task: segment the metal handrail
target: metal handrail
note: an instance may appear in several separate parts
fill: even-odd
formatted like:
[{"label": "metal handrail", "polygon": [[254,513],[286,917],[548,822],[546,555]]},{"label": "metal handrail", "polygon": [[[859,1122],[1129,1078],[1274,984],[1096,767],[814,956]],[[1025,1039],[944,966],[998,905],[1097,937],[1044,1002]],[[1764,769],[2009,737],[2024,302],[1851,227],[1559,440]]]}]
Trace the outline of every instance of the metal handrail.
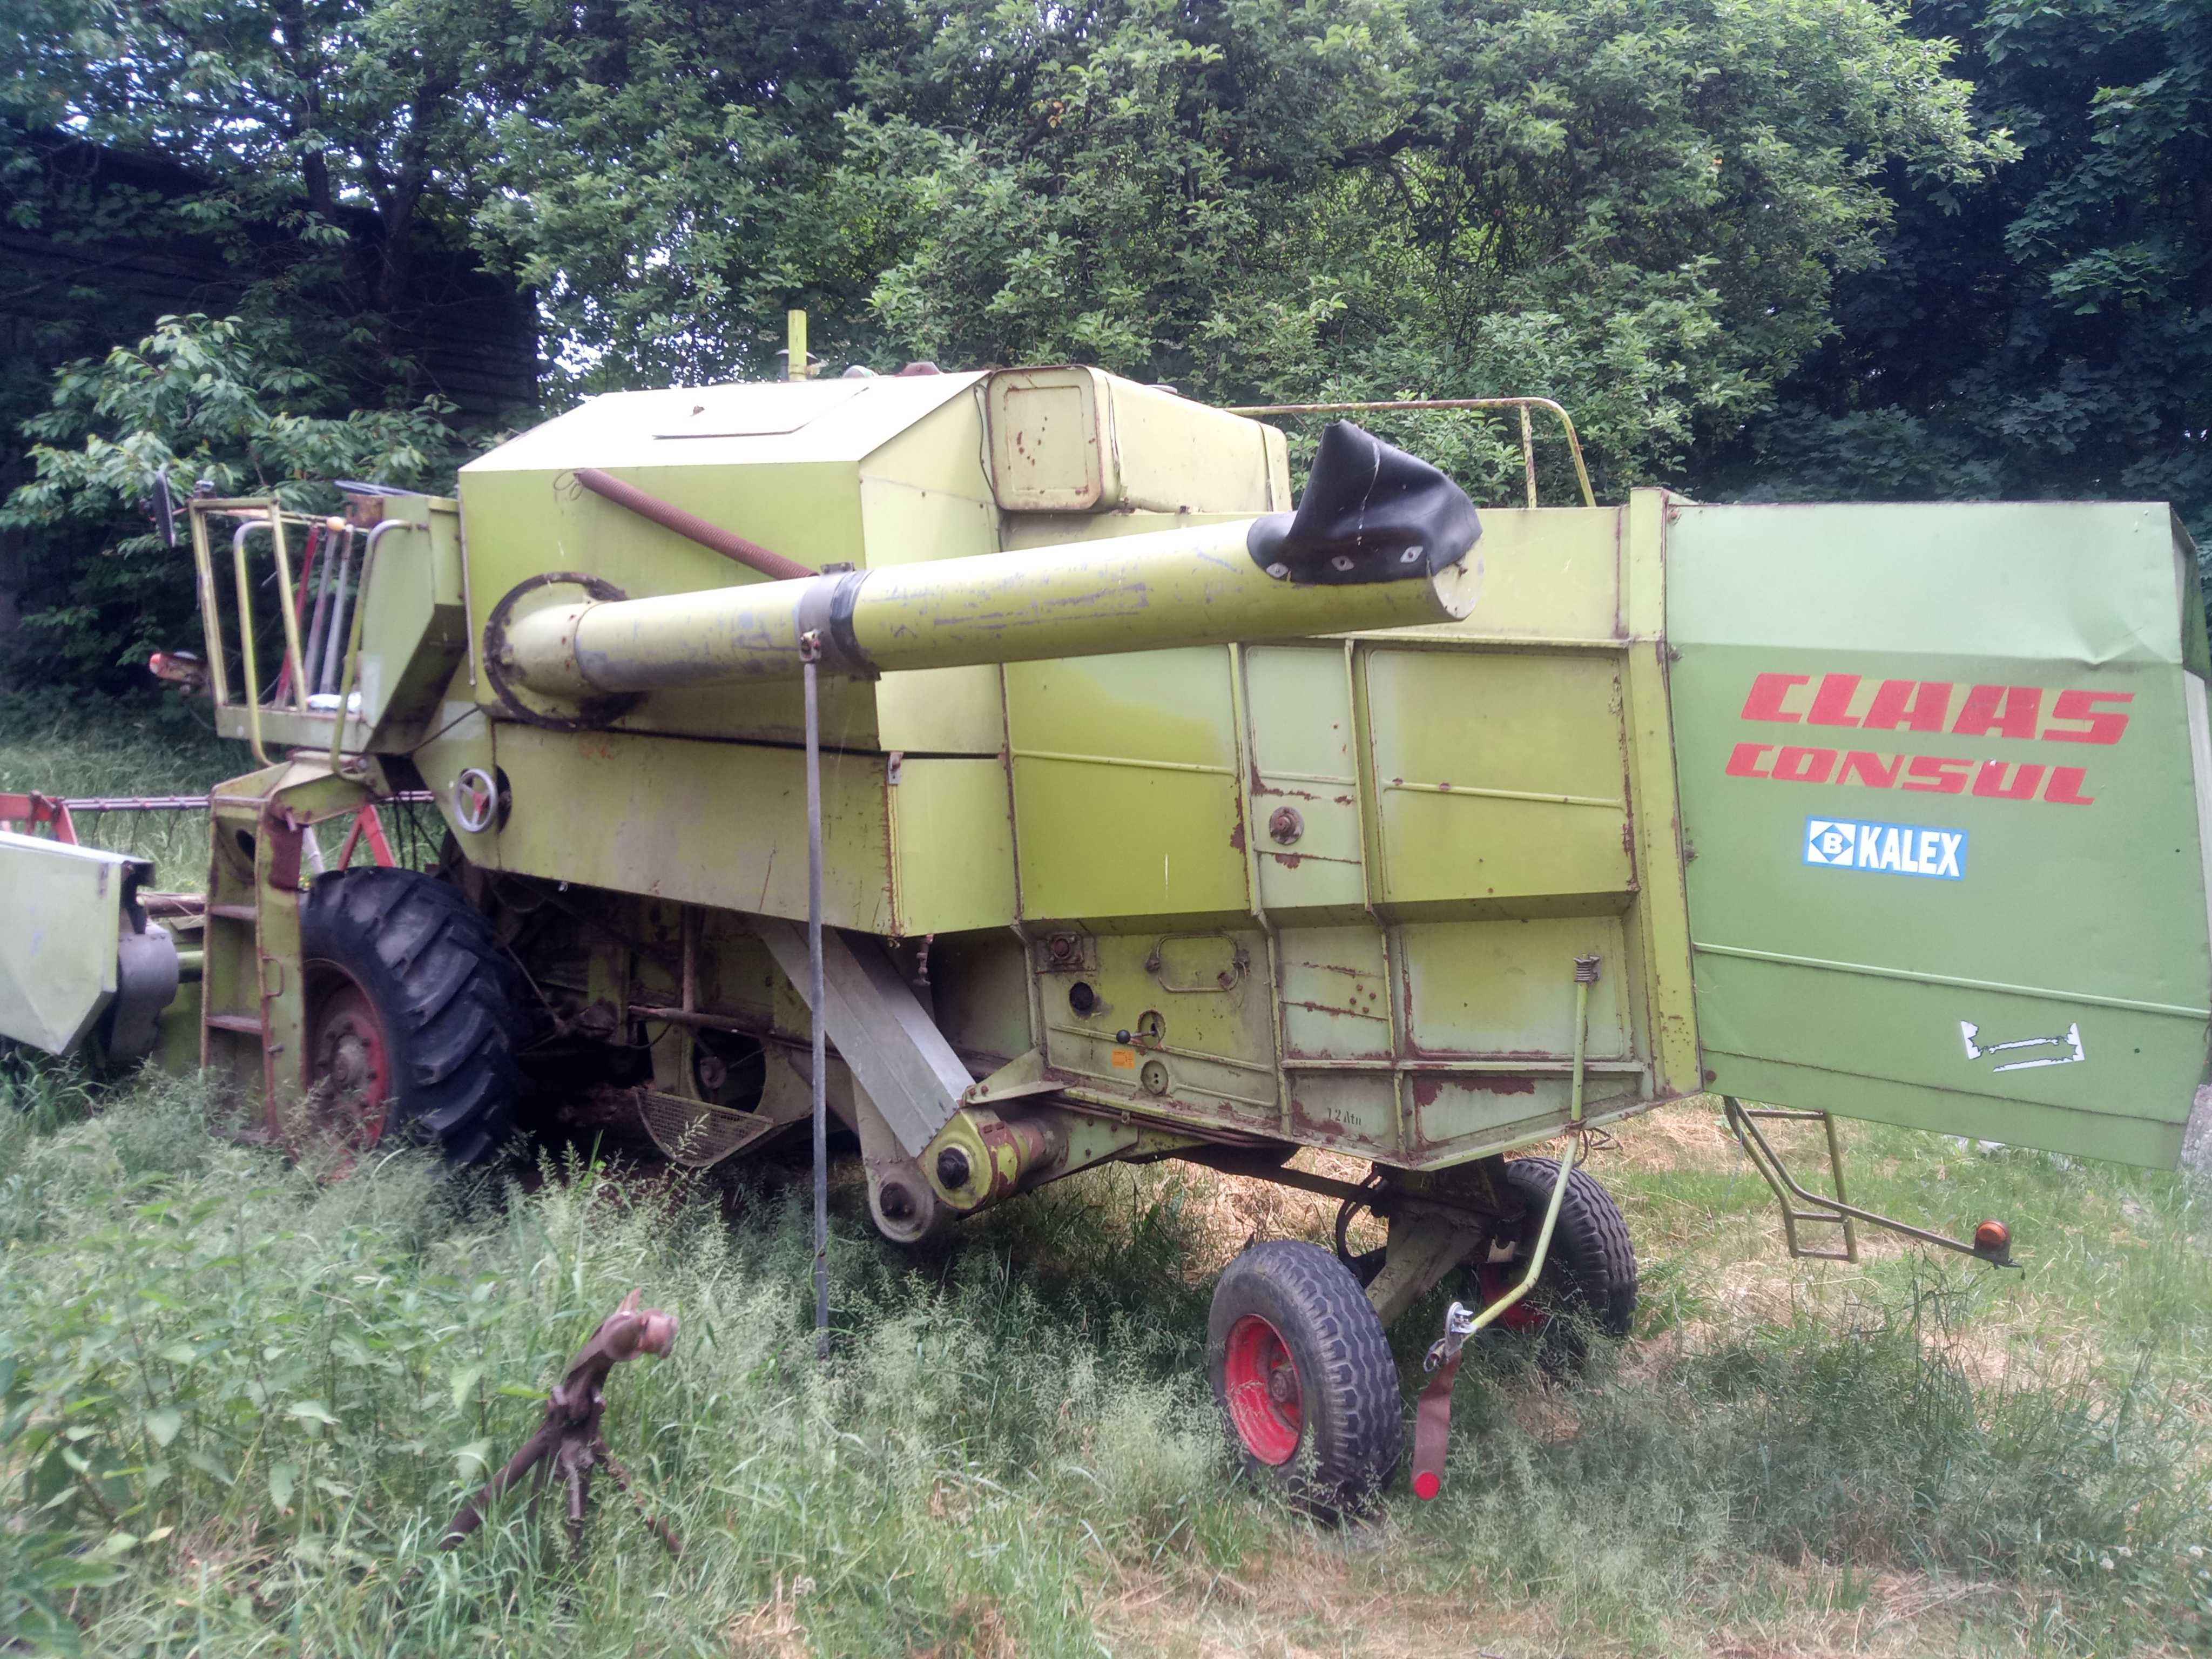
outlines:
[{"label": "metal handrail", "polygon": [[1578,437],[1568,412],[1558,402],[1544,398],[1510,397],[1486,398],[1421,399],[1360,402],[1285,404],[1230,407],[1227,412],[1251,417],[1305,414],[1418,412],[1512,409],[1518,413],[1528,507],[1539,506],[1530,410],[1547,410],[1559,421],[1571,457],[1585,507],[1596,507]]},{"label": "metal handrail", "polygon": [[261,730],[258,670],[252,620],[252,593],[245,550],[245,540],[253,530],[274,527],[267,522],[250,520],[240,526],[232,538],[233,562],[239,608],[242,672],[245,678],[246,705],[248,712],[249,743],[257,761],[264,768],[271,764],[266,753]]},{"label": "metal handrail", "polygon": [[[353,527],[334,515],[287,511],[275,497],[201,498],[188,502],[211,693],[217,708],[239,708],[232,696],[208,520],[217,516],[241,518],[231,540],[233,577],[236,592],[247,739],[258,762],[270,765],[261,718],[260,667],[255,638],[252,586],[246,544],[254,531],[266,531],[270,537],[293,713],[313,715],[308,699],[313,690],[301,637],[300,595],[294,586],[285,526],[320,526],[351,536]],[[362,599],[369,568],[365,555],[352,606],[352,647],[344,666],[349,683],[355,674]],[[337,618],[333,618],[321,665],[331,666],[330,648],[338,635]],[[343,727],[343,695],[336,726],[341,734]],[[349,570],[342,566],[337,580],[343,585]],[[333,597],[335,606],[344,604],[342,592]]]},{"label": "metal handrail", "polygon": [[384,519],[370,528],[364,540],[360,577],[352,609],[349,637],[337,689],[329,758],[331,772],[338,772],[347,714],[347,707],[357,674],[368,593],[377,547],[386,532],[408,526],[411,521],[396,519]]}]

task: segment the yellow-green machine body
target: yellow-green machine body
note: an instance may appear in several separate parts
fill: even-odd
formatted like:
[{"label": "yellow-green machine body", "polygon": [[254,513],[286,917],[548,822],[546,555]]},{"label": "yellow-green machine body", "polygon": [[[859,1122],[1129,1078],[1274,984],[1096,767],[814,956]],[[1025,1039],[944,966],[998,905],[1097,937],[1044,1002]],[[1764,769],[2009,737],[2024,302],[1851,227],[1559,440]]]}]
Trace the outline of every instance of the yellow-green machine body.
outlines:
[{"label": "yellow-green machine body", "polygon": [[[1591,1012],[1591,1115],[1600,1118],[1698,1088],[1667,712],[1657,496],[1627,510],[1485,514],[1467,620],[1340,638],[1328,610],[1241,623],[1251,642],[1129,652],[1153,628],[1138,611],[1118,655],[1066,655],[825,682],[825,918],[836,927],[928,946],[936,1021],[979,1076],[1028,1058],[1030,1083],[1192,1133],[1291,1139],[1416,1168],[1443,1165],[1550,1134],[1565,1117],[1577,955],[1606,961]],[[1055,566],[1211,521],[1238,564],[1246,520],[1287,507],[1292,489],[1279,434],[1163,393],[1078,369],[601,398],[474,464],[462,480],[477,633],[498,596],[547,568],[592,572],[635,599],[728,587],[730,562],[574,485],[574,470],[592,465],[805,562],[886,570],[1048,544]],[[471,754],[496,764],[510,793],[504,821],[462,842],[478,866],[732,912],[804,916],[805,832],[797,682],[724,678],[650,693],[588,736],[504,720],[497,688],[479,676],[482,720],[434,745],[426,785]],[[1344,589],[1317,591],[1342,616]]]},{"label": "yellow-green machine body", "polygon": [[[143,862],[63,845],[68,803],[0,796],[0,1037],[198,1065],[259,1109],[264,1138],[336,1170],[404,1130],[477,1163],[529,1126],[703,1167],[813,1131],[817,1352],[832,1352],[827,1173],[833,1119],[857,1139],[873,1224],[899,1243],[1101,1162],[1178,1158],[1338,1199],[1337,1243],[1257,1240],[1220,1274],[1208,1318],[1208,1377],[1243,1465],[1326,1515],[1366,1507],[1401,1463],[1404,1408],[1386,1327],[1456,1274],[1415,1420],[1411,1488],[1435,1496],[1461,1346],[1487,1327],[1531,1334],[1553,1364],[1633,1327],[1638,1270],[1620,1212],[1579,1161],[1593,1127],[1708,1091],[1779,1199],[1790,1252],[1857,1259],[1856,1225],[1881,1224],[2003,1266],[2012,1240],[1994,1218],[1958,1238],[1875,1215],[1847,1201],[1838,1115],[2154,1166],[2175,1162],[2212,1037],[2212,720],[2195,551],[2163,506],[1709,507],[1648,489],[1616,506],[1526,504],[1478,507],[1437,471],[1346,424],[1323,432],[1301,494],[1275,428],[1081,367],[674,389],[598,397],[464,467],[457,501],[350,489],[343,516],[319,520],[264,501],[194,500],[185,514],[206,629],[198,682],[256,766],[210,792],[210,860],[193,894],[151,892]],[[401,868],[379,825],[404,800],[443,820],[435,869]],[[1763,1125],[1820,1121],[1832,1180],[1800,1182]],[[1355,1251],[1348,1224],[1363,1209],[1388,1223],[1387,1243]]]},{"label": "yellow-green machine body", "polygon": [[194,504],[217,718],[267,769],[220,789],[204,993],[206,1056],[279,1095],[312,1079],[269,1049],[303,1019],[295,904],[256,886],[307,884],[289,837],[394,791],[427,790],[452,833],[451,875],[498,927],[562,1041],[650,1054],[639,1097],[750,1145],[806,1115],[808,839],[800,659],[820,650],[823,868],[833,1104],[902,1202],[963,1212],[1103,1158],[1212,1150],[1260,1164],[1303,1146],[1352,1154],[1411,1188],[1559,1133],[1705,1090],[2142,1163],[2172,1162],[2212,1024],[2206,896],[2204,647],[2192,551],[2162,507],[1711,507],[1644,490],[1621,506],[1484,507],[1472,550],[1422,579],[1335,586],[1285,582],[1249,550],[1295,498],[1285,436],[1271,426],[1083,368],[675,389],[598,397],[464,468],[459,502],[362,495],[349,514],[370,536],[335,696],[271,689],[307,629],[240,616],[270,560],[292,592],[300,524],[254,526],[252,503]]}]

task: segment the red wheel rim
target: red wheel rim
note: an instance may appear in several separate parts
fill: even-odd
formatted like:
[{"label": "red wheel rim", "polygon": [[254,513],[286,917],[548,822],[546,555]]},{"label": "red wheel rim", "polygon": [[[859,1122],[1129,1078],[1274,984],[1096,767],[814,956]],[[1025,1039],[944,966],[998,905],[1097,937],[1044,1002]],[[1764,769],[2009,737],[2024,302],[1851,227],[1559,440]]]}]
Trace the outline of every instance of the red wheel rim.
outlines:
[{"label": "red wheel rim", "polygon": [[308,1040],[309,1134],[313,1141],[340,1155],[349,1167],[353,1158],[374,1148],[380,1140],[387,1124],[392,1088],[389,1044],[373,1003],[361,986],[341,969],[319,963],[309,983],[310,1002]]},{"label": "red wheel rim", "polygon": [[[1486,1308],[1499,1300],[1517,1284],[1526,1269],[1516,1262],[1485,1263],[1477,1267],[1477,1279],[1481,1303]],[[1541,1291],[1541,1285],[1533,1288],[1530,1295],[1505,1310],[1494,1322],[1498,1327],[1521,1331],[1536,1331],[1549,1324],[1550,1314],[1534,1303],[1534,1297]]]},{"label": "red wheel rim", "polygon": [[1296,1364],[1279,1332],[1265,1317],[1248,1314],[1237,1319],[1228,1334],[1224,1365],[1224,1390],[1230,1419],[1244,1448],[1259,1462],[1273,1466],[1285,1463],[1296,1454],[1302,1435],[1302,1388]]}]

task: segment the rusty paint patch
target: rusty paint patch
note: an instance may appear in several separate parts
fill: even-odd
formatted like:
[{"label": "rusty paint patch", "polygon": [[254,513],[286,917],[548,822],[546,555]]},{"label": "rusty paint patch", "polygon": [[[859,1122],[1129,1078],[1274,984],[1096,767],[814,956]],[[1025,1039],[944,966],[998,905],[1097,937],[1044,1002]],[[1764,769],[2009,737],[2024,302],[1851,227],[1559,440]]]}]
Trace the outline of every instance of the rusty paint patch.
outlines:
[{"label": "rusty paint patch", "polygon": [[1241,817],[1234,826],[1230,839],[1230,844],[1232,849],[1240,853],[1244,852],[1246,845],[1243,825]]},{"label": "rusty paint patch", "polygon": [[1306,1133],[1326,1139],[1334,1140],[1344,1139],[1350,1132],[1348,1126],[1340,1120],[1334,1118],[1313,1118],[1307,1115],[1304,1103],[1293,1096],[1291,1107],[1294,1121]]},{"label": "rusty paint patch", "polygon": [[1487,1075],[1453,1080],[1462,1086],[1474,1091],[1498,1095],[1533,1095],[1535,1091],[1535,1083],[1533,1078]]},{"label": "rusty paint patch", "polygon": [[1416,1077],[1412,1079],[1411,1091],[1417,1107],[1427,1107],[1435,1104],[1447,1086],[1463,1094],[1483,1094],[1500,1096],[1533,1095],[1535,1091],[1534,1079],[1522,1076],[1475,1074],[1464,1074],[1443,1077]]},{"label": "rusty paint patch", "polygon": [[1384,1018],[1371,1008],[1364,1009],[1354,1006],[1339,1006],[1310,1000],[1287,1001],[1285,1006],[1316,1012],[1376,1020]]}]

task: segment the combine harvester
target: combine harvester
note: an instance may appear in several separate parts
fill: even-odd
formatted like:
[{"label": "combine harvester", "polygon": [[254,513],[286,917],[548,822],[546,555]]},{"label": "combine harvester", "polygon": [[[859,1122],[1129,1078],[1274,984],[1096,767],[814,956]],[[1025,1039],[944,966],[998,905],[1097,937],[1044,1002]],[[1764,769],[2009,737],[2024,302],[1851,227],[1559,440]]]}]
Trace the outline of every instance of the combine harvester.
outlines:
[{"label": "combine harvester", "polygon": [[[828,1122],[857,1134],[874,1224],[900,1243],[1101,1162],[1175,1158],[1327,1194],[1388,1221],[1387,1249],[1258,1243],[1222,1274],[1208,1334],[1212,1380],[1243,1462],[1327,1511],[1369,1503],[1401,1464],[1405,1408],[1384,1329],[1447,1278],[1462,1285],[1419,1413],[1413,1489],[1434,1492],[1459,1346],[1480,1324],[1628,1330],[1637,1268],[1619,1212],[1577,1159],[1585,1130],[1711,1091],[1782,1199],[1793,1251],[1855,1255],[1862,1212],[1790,1176],[1761,1124],[1838,1114],[2137,1164],[2172,1167],[2208,1049],[2206,634],[2191,546],[2165,505],[1703,506],[1653,489],[1613,507],[1526,507],[1476,509],[1442,474],[1346,423],[1329,428],[1297,508],[1279,429],[1095,370],[1066,367],[727,386],[598,397],[465,467],[459,501],[355,489],[343,520],[295,516],[266,500],[192,499],[178,515],[197,562],[215,716],[260,766],[213,789],[204,898],[151,894],[147,865],[43,833],[0,836],[0,1031],[30,1044],[207,1067],[258,1103],[269,1139],[336,1164],[404,1134],[479,1162],[517,1136],[552,1081],[619,1096],[672,1158],[711,1164],[812,1121],[819,1200]],[[435,872],[352,861],[380,802],[427,791],[451,835]],[[325,873],[312,827],[345,818],[364,830]],[[1307,1146],[1367,1162],[1357,1183],[1291,1163]],[[1914,1235],[2002,1262],[2010,1241],[1993,1222],[1965,1241]]]}]

